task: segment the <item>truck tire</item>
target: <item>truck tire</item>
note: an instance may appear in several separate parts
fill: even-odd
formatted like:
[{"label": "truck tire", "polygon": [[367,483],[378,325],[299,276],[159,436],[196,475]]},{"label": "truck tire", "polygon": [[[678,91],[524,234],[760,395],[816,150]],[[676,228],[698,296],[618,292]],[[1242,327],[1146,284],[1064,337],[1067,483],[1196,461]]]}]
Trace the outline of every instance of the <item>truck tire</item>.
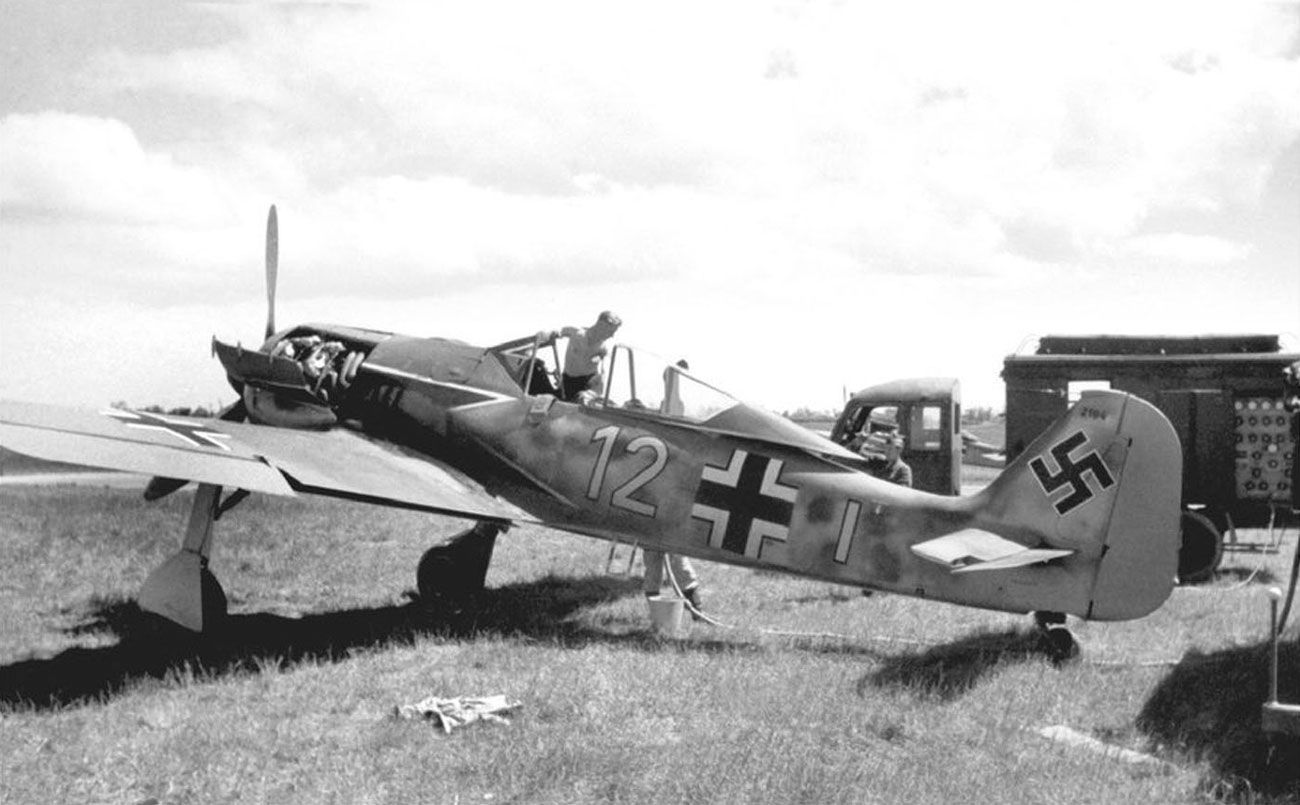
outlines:
[{"label": "truck tire", "polygon": [[1223,541],[1221,532],[1209,518],[1199,512],[1183,510],[1181,520],[1181,544],[1178,561],[1178,579],[1181,584],[1199,584],[1212,580],[1222,558],[1223,552]]}]

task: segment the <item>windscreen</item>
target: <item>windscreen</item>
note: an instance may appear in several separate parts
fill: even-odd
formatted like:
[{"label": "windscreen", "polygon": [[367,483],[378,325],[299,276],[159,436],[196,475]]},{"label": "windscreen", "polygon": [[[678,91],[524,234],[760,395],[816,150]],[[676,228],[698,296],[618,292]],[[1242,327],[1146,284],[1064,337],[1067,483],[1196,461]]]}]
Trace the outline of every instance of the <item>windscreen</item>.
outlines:
[{"label": "windscreen", "polygon": [[739,404],[738,400],[694,376],[688,368],[649,352],[619,344],[611,350],[607,366],[605,399],[607,405],[646,411],[697,422],[703,422]]}]

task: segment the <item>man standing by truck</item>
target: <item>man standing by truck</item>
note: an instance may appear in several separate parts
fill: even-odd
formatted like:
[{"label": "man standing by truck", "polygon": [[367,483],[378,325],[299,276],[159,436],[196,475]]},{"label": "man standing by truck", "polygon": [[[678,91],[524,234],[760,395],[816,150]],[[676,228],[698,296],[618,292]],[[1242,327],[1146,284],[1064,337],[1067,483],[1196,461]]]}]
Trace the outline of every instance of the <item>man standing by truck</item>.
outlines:
[{"label": "man standing by truck", "polygon": [[912,487],[913,482],[912,468],[902,460],[901,455],[906,441],[900,433],[894,433],[874,434],[864,439],[859,451],[868,461],[868,471],[874,476],[902,486]]}]

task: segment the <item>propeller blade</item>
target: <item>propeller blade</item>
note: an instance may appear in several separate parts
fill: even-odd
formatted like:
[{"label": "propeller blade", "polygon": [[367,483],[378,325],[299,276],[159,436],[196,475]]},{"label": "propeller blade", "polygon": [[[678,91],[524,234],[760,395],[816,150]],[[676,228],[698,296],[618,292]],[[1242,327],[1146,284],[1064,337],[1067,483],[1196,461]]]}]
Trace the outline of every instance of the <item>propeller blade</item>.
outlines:
[{"label": "propeller blade", "polygon": [[278,264],[278,231],[277,214],[275,205],[271,205],[267,221],[266,244],[266,259],[267,319],[265,336],[269,338],[275,331],[274,317]]}]

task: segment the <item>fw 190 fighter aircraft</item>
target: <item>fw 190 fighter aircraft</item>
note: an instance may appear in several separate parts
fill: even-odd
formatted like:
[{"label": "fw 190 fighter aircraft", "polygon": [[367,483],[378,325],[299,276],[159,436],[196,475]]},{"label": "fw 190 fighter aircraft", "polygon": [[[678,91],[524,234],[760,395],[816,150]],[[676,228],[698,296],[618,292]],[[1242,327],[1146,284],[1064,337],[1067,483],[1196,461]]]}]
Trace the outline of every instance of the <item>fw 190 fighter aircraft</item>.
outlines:
[{"label": "fw 190 fighter aircraft", "polygon": [[120,410],[87,412],[20,402],[0,402],[0,445],[41,458],[153,474],[146,498],[157,498],[192,480],[200,484],[180,551],[148,576],[139,605],[198,632],[224,613],[225,596],[206,565],[214,543],[213,522],[250,493],[323,495],[473,519],[478,525],[424,554],[416,574],[422,598],[463,595],[481,589],[497,534],[512,522],[522,521],[680,554],[975,607],[1039,614],[1040,625],[1064,623],[1064,613],[1095,620],[1138,619],[1162,605],[1174,582],[1178,553],[1181,450],[1171,425],[1155,407],[1132,395],[1106,391],[1087,394],[985,489],[970,497],[943,497],[889,484],[868,475],[863,458],[785,419],[741,402],[684,370],[624,345],[613,346],[604,369],[604,396],[579,403],[556,397],[558,352],[536,335],[485,348],[443,338],[422,338],[353,327],[311,323],[275,332],[276,223],[274,206],[268,224],[266,341],[255,351],[213,340],[213,347],[240,399],[212,420]]}]

